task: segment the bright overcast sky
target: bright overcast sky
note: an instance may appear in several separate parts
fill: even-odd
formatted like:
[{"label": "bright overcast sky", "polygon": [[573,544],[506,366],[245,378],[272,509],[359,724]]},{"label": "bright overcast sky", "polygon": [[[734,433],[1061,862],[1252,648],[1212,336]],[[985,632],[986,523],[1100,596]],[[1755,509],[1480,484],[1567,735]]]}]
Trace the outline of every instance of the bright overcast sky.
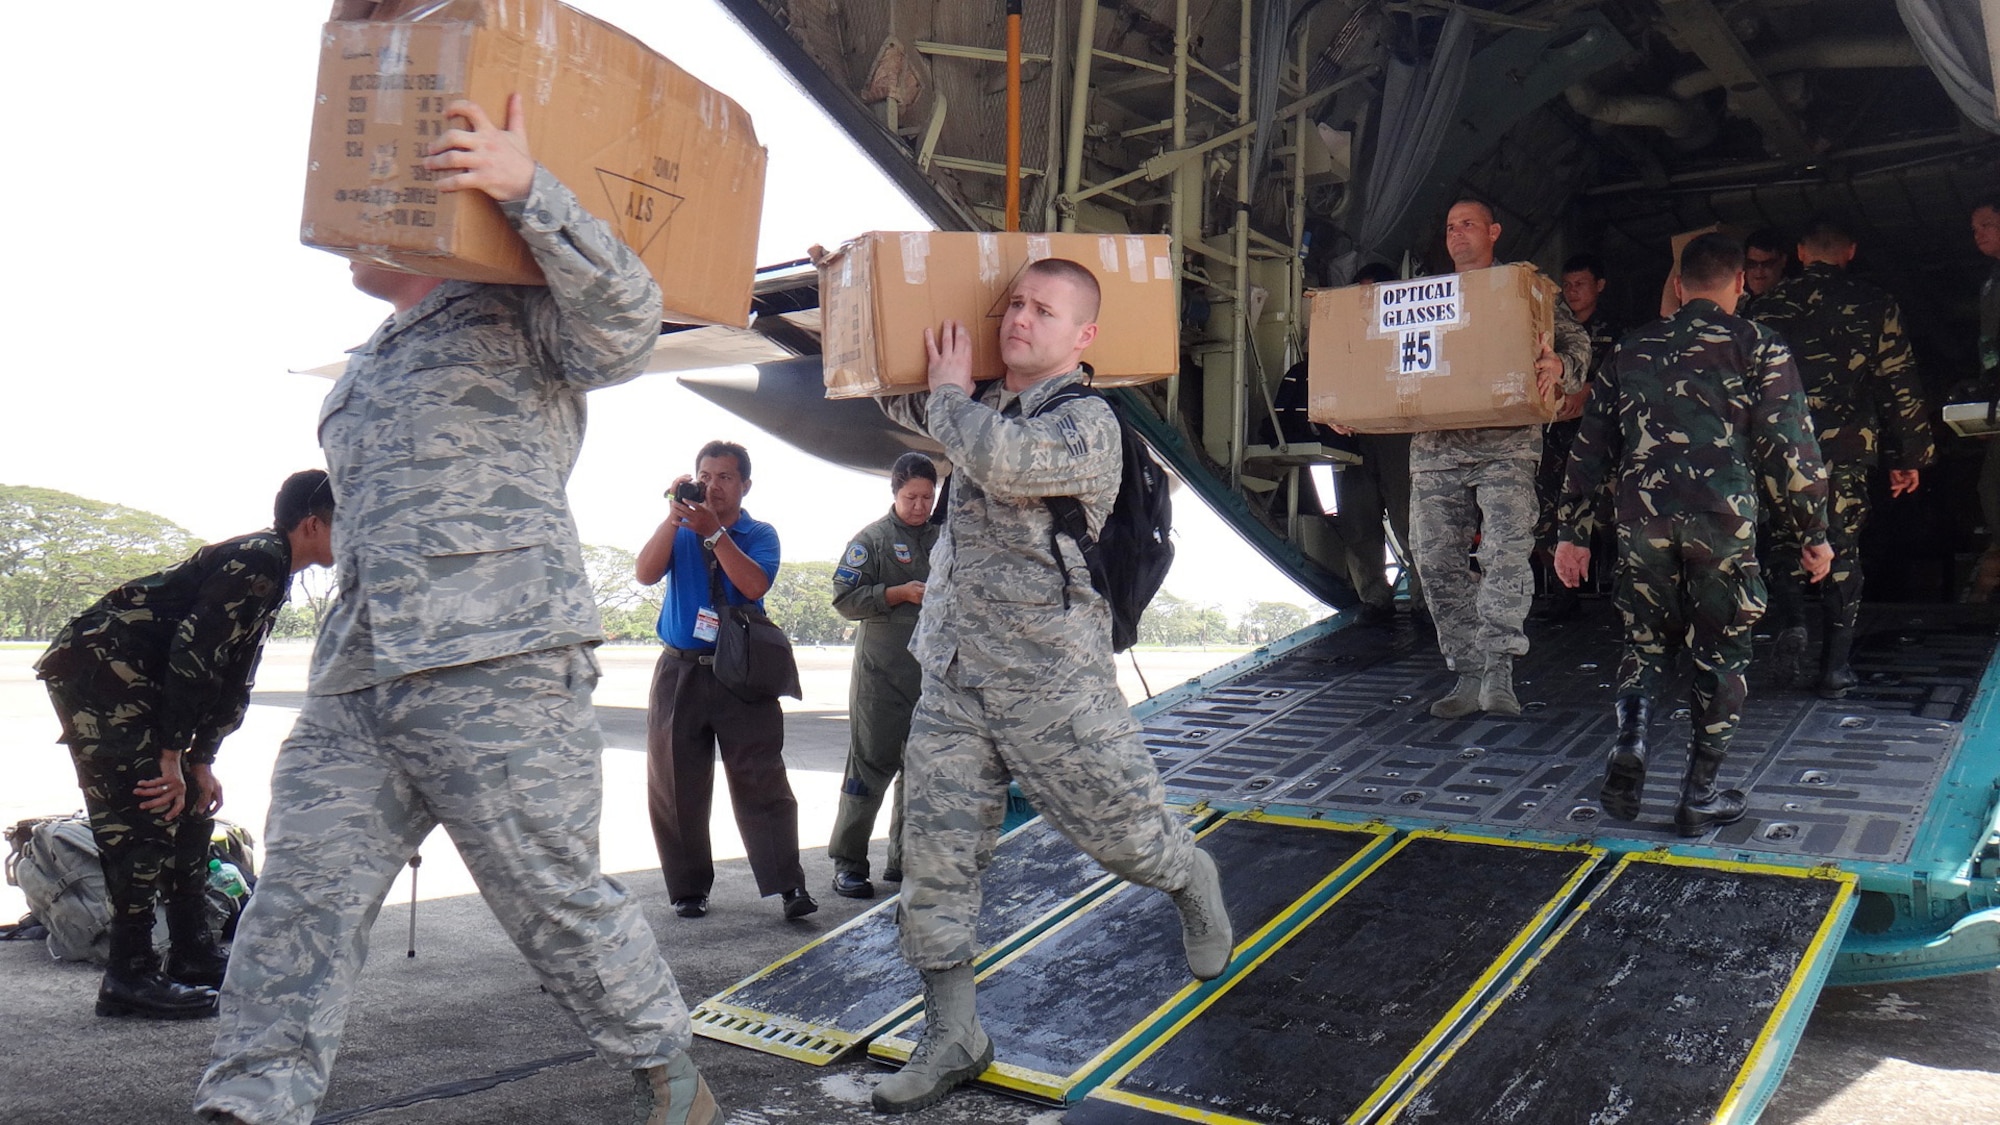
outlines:
[{"label": "bright overcast sky", "polygon": [[[49,48],[16,56],[0,73],[11,173],[0,180],[0,212],[12,216],[5,311],[11,390],[0,448],[0,483],[42,486],[157,512],[211,541],[264,525],[276,485],[289,471],[323,464],[313,432],[326,381],[287,372],[330,362],[369,335],[387,307],[352,290],[343,260],[297,242],[320,24],[329,5],[309,1],[232,5],[225,19],[194,18],[177,6],[126,2],[98,8],[88,29],[68,4],[24,4],[9,11],[12,42]],[[656,375],[592,394],[589,434],[569,491],[584,541],[637,550],[664,513],[661,490],[711,437],[744,440],[756,462],[756,487],[745,508],[778,526],[788,559],[833,560],[851,533],[888,510],[887,482],[819,462]],[[744,105],[771,153],[758,260],[784,261],[871,229],[913,229],[928,225],[738,26],[709,0],[582,0],[575,5],[632,33]],[[1168,590],[1237,613],[1253,599],[1315,604],[1183,491],[1177,514],[1180,554]]]}]

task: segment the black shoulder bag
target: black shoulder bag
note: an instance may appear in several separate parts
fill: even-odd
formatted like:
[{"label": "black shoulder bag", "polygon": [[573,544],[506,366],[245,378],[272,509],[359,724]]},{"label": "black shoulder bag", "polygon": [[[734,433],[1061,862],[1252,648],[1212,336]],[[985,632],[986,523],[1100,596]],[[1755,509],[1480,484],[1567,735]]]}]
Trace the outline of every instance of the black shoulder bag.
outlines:
[{"label": "black shoulder bag", "polygon": [[713,668],[719,682],[742,701],[754,703],[783,696],[803,698],[794,655],[786,633],[753,605],[727,604],[720,568],[712,550],[704,548],[712,602],[719,621]]}]

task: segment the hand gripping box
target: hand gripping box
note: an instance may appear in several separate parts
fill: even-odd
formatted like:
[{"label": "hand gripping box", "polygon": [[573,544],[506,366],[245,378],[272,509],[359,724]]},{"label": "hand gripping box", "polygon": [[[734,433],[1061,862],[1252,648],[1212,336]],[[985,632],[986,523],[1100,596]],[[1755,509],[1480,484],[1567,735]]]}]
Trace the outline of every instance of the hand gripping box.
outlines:
[{"label": "hand gripping box", "polygon": [[540,285],[543,279],[527,248],[483,191],[441,193],[421,161],[438,134],[463,125],[443,112],[452,101],[470,98],[502,125],[509,93],[521,93],[530,152],[638,252],[664,291],[667,321],[745,326],[748,322],[766,159],[749,117],[734,103],[620,30],[551,0],[340,0],[324,29],[301,234],[306,245],[416,273],[484,282]]},{"label": "hand gripping box", "polygon": [[1359,432],[1386,433],[1527,425],[1557,421],[1563,414],[1563,396],[1539,397],[1533,366],[1544,338],[1552,342],[1557,287],[1531,265],[1511,264],[1462,273],[1312,292],[1310,303],[1308,384],[1310,417],[1314,422],[1345,426]]},{"label": "hand gripping box", "polygon": [[1167,236],[1041,233],[871,232],[846,243],[820,262],[823,361],[827,399],[907,394],[927,389],[928,358],[922,332],[953,318],[969,327],[975,344],[974,379],[985,380],[1005,374],[998,349],[998,328],[1012,284],[1031,261],[1064,257],[1086,266],[1098,281],[1102,295],[1098,336],[1082,359],[1095,373],[1096,386],[1134,386],[1174,375],[1179,368],[1178,293]]}]

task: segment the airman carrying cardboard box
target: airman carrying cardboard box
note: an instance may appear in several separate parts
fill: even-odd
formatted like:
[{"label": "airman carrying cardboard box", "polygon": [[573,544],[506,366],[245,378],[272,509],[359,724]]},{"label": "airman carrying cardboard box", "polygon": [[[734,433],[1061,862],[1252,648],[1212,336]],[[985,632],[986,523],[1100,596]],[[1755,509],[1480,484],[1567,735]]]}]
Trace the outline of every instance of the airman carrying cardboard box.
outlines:
[{"label": "airman carrying cardboard box", "polygon": [[443,193],[422,161],[438,134],[464,124],[444,115],[450,102],[469,98],[501,122],[509,93],[520,92],[533,156],[636,250],[664,291],[667,321],[748,325],[766,158],[749,118],[738,106],[625,33],[553,0],[341,0],[324,28],[301,236],[305,244],[419,274],[505,284],[542,284],[541,272],[494,202],[480,191]]},{"label": "airman carrying cardboard box", "polygon": [[1099,386],[1128,386],[1170,377],[1179,368],[1178,293],[1167,236],[948,232],[870,232],[846,243],[819,263],[824,375],[827,399],[905,394],[927,389],[928,362],[922,331],[954,318],[968,325],[974,345],[974,378],[982,380],[1005,374],[998,347],[998,325],[1014,280],[1034,260],[1065,257],[1089,268],[1102,292],[1098,336],[1084,356]]},{"label": "airman carrying cardboard box", "polygon": [[1541,398],[1533,369],[1543,341],[1553,339],[1555,285],[1530,265],[1512,264],[1462,273],[1312,292],[1310,304],[1308,386],[1310,419],[1370,434],[1545,424],[1563,416],[1563,397]]}]

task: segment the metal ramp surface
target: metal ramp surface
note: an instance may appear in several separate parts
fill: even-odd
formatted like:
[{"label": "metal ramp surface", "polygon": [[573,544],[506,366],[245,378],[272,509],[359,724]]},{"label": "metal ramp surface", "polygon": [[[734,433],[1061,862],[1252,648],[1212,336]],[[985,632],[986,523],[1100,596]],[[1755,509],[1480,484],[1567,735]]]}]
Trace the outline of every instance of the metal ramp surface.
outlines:
[{"label": "metal ramp surface", "polygon": [[1255,960],[1216,989],[1068,1112],[1070,1125],[1127,1125],[1169,1122],[1360,1122],[1368,1119],[1392,1098],[1406,1079],[1550,929],[1606,855],[1601,849],[1482,840],[1437,832],[1412,833]]},{"label": "metal ramp surface", "polygon": [[[1529,923],[1497,954],[1495,938],[1519,919],[1481,924],[1471,887],[1435,881],[1495,874],[1436,862],[1447,839],[1417,834],[1089,1095],[1065,1119],[1072,1125],[1162,1125],[1166,1122],[1477,1125],[1530,1122],[1540,1125],[1742,1125],[1755,1119],[1780,1078],[1851,913],[1854,877],[1829,871],[1692,860],[1655,853],[1627,856],[1552,933]],[[1516,909],[1545,886],[1514,878],[1493,905]],[[1557,893],[1536,918],[1546,920],[1564,909],[1568,896]],[[1427,900],[1446,908],[1431,919]],[[1399,868],[1405,856],[1426,862]]]},{"label": "metal ramp surface", "polygon": [[[1178,912],[1167,895],[1123,882],[985,970],[979,981],[980,1020],[997,1047],[996,1061],[977,1081],[1001,1089],[1059,1103],[1088,1086],[1209,986],[1193,980],[1186,969]],[[1378,825],[1356,827],[1243,813],[1221,819],[1201,835],[1200,844],[1216,861],[1226,892],[1239,961],[1267,945],[1316,903],[1337,890],[1389,846],[1390,828]],[[921,1012],[870,1043],[870,1057],[899,1063],[908,1059],[924,1024]]]},{"label": "metal ramp surface", "polygon": [[[1452,684],[1432,639],[1409,628],[1348,627],[1223,679],[1172,691],[1144,716],[1145,737],[1174,798],[1360,821],[1374,817],[1430,825],[1476,824],[1555,839],[1600,836],[1667,846],[1684,843],[1671,828],[1674,781],[1688,741],[1685,679],[1664,694],[1650,731],[1660,769],[1636,822],[1609,821],[1594,800],[1604,751],[1615,731],[1611,705],[1619,651],[1617,615],[1608,601],[1587,601],[1585,615],[1558,624],[1530,623],[1531,652],[1515,664],[1523,716],[1433,719],[1426,706]],[[1918,827],[1935,800],[1962,733],[1963,721],[1995,649],[2000,616],[1992,606],[1865,606],[1853,662],[1863,683],[1844,701],[1773,688],[1759,659],[1750,667],[1750,696],[1722,780],[1749,793],[1749,816],[1695,843],[1811,861],[1894,864],[1909,861]],[[1767,655],[1770,639],[1758,637],[1757,656]]]},{"label": "metal ramp surface", "polygon": [[[923,981],[899,953],[894,896],[778,962],[709,999],[690,1014],[695,1034],[818,1065],[829,1063],[919,1006]],[[1047,927],[1062,913],[1106,888],[1116,880],[1038,817],[1002,837],[986,872],[978,932],[988,944],[979,961],[988,964]]]}]

